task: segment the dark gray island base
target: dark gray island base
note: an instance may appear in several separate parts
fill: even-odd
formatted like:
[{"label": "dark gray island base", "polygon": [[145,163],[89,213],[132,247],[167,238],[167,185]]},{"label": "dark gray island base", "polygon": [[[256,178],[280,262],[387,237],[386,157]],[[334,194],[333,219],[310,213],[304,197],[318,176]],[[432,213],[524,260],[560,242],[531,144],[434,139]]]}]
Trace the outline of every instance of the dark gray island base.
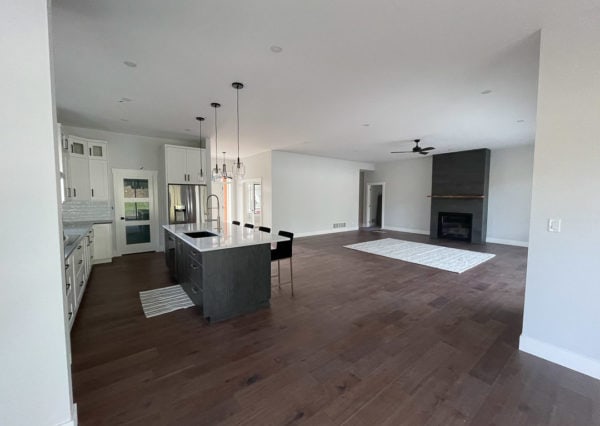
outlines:
[{"label": "dark gray island base", "polygon": [[[211,323],[221,321],[270,306],[271,290],[271,242],[277,239],[269,236],[255,235],[253,230],[235,229],[224,230],[224,234],[214,237],[203,238],[200,240],[215,240],[211,245],[209,241],[197,241],[178,230],[173,232],[165,226],[165,251],[167,263],[172,276],[183,288],[195,304],[202,307],[204,318]],[[235,233],[234,237],[226,233]],[[207,244],[212,246],[206,248]]]}]

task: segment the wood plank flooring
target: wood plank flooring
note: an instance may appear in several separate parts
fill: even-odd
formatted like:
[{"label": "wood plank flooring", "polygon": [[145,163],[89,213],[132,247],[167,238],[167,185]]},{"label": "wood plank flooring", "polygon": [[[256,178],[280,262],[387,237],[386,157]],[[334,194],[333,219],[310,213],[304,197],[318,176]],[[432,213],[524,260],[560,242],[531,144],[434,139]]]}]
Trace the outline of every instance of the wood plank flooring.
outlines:
[{"label": "wood plank flooring", "polygon": [[[294,240],[294,277],[296,297],[291,299],[289,285],[273,289],[272,308],[212,326],[204,323],[196,307],[149,319],[144,318],[137,292],[171,284],[161,253],[124,256],[111,264],[95,266],[72,333],[72,362],[74,393],[81,425],[298,425],[589,425],[600,424],[600,382],[516,350],[521,329],[527,249],[497,245],[468,246],[458,243],[444,245],[493,252],[497,257],[460,275],[343,248],[347,244],[389,237],[429,243],[425,236],[390,232],[356,231]],[[288,262],[282,262],[282,278],[289,276]]]}]

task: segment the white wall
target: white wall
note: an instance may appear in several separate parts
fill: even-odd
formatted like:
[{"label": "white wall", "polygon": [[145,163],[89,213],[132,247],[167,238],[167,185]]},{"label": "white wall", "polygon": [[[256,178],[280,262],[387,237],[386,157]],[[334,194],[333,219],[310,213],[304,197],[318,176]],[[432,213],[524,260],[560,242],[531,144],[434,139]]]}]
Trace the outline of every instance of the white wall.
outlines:
[{"label": "white wall", "polygon": [[334,232],[333,223],[346,222],[346,228],[336,229],[341,231],[358,228],[359,184],[360,170],[373,170],[373,164],[341,160],[277,151],[272,151],[272,182],[273,196],[272,218],[274,231],[285,230],[292,232],[297,236]]},{"label": "white wall", "polygon": [[[425,234],[429,235],[429,229],[431,206],[431,199],[426,197],[431,193],[432,171],[432,157],[426,157],[383,163],[377,163],[373,172],[366,173],[366,183],[385,182],[384,201],[384,225],[386,229]],[[368,194],[364,198],[368,201]]]},{"label": "white wall", "polygon": [[[262,202],[262,225],[269,227],[272,226],[272,163],[272,155],[270,150],[253,156],[244,158],[243,162],[246,168],[246,173],[244,179],[254,179],[261,178]],[[236,205],[236,219],[244,222],[243,206],[242,197],[243,197],[241,185],[236,188],[236,196],[237,200]]]},{"label": "white wall", "polygon": [[499,149],[491,151],[487,230],[487,242],[527,246],[528,241],[532,185],[533,167],[533,145],[524,145],[503,149]]},{"label": "white wall", "polygon": [[[63,125],[63,134],[87,138],[105,140],[108,144],[109,193],[110,202],[114,207],[114,198],[112,174],[112,169],[135,169],[154,170],[158,171],[158,193],[159,221],[160,225],[165,224],[167,220],[165,170],[164,157],[161,153],[164,144],[191,146],[198,147],[199,143],[148,137],[144,136],[118,133],[102,130],[69,126]],[[113,253],[117,253],[115,225],[113,223]],[[160,248],[164,247],[163,232],[158,232]],[[206,173],[210,177],[210,164]]]},{"label": "white wall", "polygon": [[57,425],[70,421],[72,406],[68,340],[63,299],[63,259],[59,205],[60,201],[56,171],[57,149],[54,138],[54,106],[49,45],[48,6],[46,0],[8,0],[0,3],[0,55],[3,59],[0,69],[0,126],[2,138],[0,145],[1,224],[0,255],[0,284],[2,291],[0,298],[0,425]]},{"label": "white wall", "polygon": [[[533,193],[523,331],[519,347],[524,350],[600,379],[600,276],[597,268],[600,251],[600,120],[598,116],[600,109],[600,48],[600,13],[597,8],[578,19],[561,19],[562,23],[548,25],[542,30],[536,143],[534,158]],[[548,218],[562,218],[562,232],[552,233],[547,231]],[[576,148],[576,152],[566,152],[568,147]]]}]

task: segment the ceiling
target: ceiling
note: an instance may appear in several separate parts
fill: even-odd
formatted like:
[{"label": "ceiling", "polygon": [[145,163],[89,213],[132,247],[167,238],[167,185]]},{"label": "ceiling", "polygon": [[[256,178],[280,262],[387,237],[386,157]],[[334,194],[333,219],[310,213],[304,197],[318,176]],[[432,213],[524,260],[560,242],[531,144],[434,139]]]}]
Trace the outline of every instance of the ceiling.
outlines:
[{"label": "ceiling", "polygon": [[[214,138],[214,120],[210,102],[219,102],[219,150],[235,155],[235,92],[230,83],[240,80],[247,86],[240,91],[241,137],[241,157],[272,149],[364,161],[390,161],[414,155],[392,155],[389,151],[413,148],[407,139],[423,138],[423,146],[435,145],[438,152],[534,143],[539,42],[544,0],[432,0],[419,2],[412,0],[244,0],[182,0],[168,3],[161,0],[54,0],[52,14],[56,98],[60,121],[64,124],[158,137],[189,140],[198,138],[197,114],[206,117],[202,136]],[[134,61],[138,67],[127,67],[123,61]],[[279,54],[270,49],[273,45],[283,48]]]}]

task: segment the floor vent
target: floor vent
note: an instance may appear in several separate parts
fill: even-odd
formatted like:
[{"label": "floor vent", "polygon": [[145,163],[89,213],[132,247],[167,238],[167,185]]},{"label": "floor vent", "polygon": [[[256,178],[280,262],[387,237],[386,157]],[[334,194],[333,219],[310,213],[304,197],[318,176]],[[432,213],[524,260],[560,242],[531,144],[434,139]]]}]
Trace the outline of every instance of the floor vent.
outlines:
[{"label": "floor vent", "polygon": [[341,222],[339,223],[334,223],[333,226],[334,229],[340,228],[344,228],[346,227],[346,223],[345,222]]}]

